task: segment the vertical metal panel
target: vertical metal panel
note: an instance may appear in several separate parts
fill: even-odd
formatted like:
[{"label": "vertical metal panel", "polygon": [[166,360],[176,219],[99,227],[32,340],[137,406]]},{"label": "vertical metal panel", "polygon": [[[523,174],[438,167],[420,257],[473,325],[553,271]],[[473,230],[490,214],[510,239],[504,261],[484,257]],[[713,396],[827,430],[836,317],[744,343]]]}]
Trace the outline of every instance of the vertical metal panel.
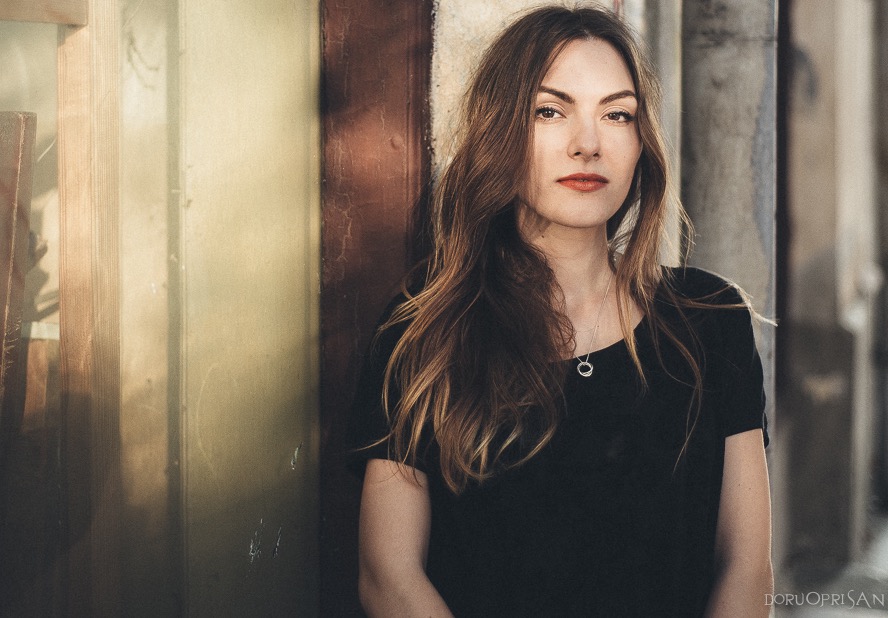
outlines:
[{"label": "vertical metal panel", "polygon": [[834,92],[835,76],[835,21],[823,19],[819,3],[805,0],[792,2],[789,20],[792,70],[787,105],[787,210],[790,242],[786,250],[787,289],[785,318],[781,326],[781,382],[779,386],[781,423],[777,454],[779,467],[775,472],[775,510],[784,524],[775,536],[784,538],[778,560],[791,556],[794,570],[803,572],[812,566],[833,570],[848,557],[848,494],[851,392],[852,336],[838,326],[835,255],[836,214]]},{"label": "vertical metal panel", "polygon": [[431,53],[432,1],[399,0],[385,3],[385,10],[372,0],[331,0],[324,3],[324,191],[322,371],[323,414],[322,421],[322,615],[345,616],[358,612],[356,577],[358,481],[344,470],[344,437],[352,391],[363,353],[380,312],[394,293],[407,264],[407,224],[411,207],[428,181],[429,155],[426,145],[429,65]]},{"label": "vertical metal panel", "polygon": [[314,615],[317,610],[317,343],[319,251],[317,69],[317,12],[311,3],[185,0],[180,5],[182,166],[184,182],[180,216],[182,326],[183,483],[188,613],[195,615]]}]

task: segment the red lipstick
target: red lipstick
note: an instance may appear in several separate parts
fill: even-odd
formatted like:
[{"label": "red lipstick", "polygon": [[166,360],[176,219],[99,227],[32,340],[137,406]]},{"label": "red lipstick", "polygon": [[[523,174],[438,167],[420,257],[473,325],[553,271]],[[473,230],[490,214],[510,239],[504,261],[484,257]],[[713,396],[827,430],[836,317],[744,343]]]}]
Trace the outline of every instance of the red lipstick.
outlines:
[{"label": "red lipstick", "polygon": [[595,174],[576,173],[568,176],[563,177],[557,180],[558,183],[571,189],[583,192],[590,192],[598,190],[608,183],[608,179],[602,176]]}]

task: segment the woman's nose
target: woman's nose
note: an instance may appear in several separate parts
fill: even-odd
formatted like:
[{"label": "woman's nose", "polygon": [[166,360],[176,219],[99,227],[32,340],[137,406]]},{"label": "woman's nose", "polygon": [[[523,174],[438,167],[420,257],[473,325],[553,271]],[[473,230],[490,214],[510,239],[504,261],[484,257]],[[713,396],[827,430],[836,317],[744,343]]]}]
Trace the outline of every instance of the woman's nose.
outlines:
[{"label": "woman's nose", "polygon": [[596,159],[600,156],[601,145],[597,125],[592,121],[578,121],[569,146],[569,155],[573,158],[579,158],[587,160]]}]

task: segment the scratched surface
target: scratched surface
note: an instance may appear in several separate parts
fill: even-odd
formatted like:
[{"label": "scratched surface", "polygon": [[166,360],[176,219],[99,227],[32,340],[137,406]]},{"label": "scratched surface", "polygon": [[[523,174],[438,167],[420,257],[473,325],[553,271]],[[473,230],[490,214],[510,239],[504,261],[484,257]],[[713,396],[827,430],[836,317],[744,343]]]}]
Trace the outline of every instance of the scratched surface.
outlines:
[{"label": "scratched surface", "polygon": [[126,615],[316,615],[317,600],[317,322],[319,210],[317,84],[317,14],[308,3],[186,0],[178,3],[129,0],[123,4],[121,42],[122,78],[121,281],[122,393],[121,424],[124,530],[123,596]]},{"label": "scratched surface", "polygon": [[[181,51],[182,174],[179,251],[182,336],[183,521],[186,549],[187,611],[194,615],[314,615],[317,601],[317,434],[316,373],[319,234],[317,104],[317,13],[309,4],[285,0],[217,2],[210,0],[190,0],[180,3]],[[294,469],[292,455],[303,444]]]}]

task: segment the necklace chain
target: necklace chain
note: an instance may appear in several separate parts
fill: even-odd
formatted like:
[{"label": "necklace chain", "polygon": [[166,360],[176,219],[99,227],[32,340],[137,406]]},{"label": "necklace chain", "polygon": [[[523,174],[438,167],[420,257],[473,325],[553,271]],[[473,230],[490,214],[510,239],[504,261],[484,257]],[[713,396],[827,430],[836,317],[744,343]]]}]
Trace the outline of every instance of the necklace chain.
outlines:
[{"label": "necklace chain", "polygon": [[577,370],[580,376],[585,377],[590,377],[594,371],[594,367],[589,361],[597,333],[600,324],[600,320],[603,308],[606,303],[613,279],[613,276],[609,277],[604,297],[599,307],[594,328],[593,327],[590,345],[590,349],[583,360],[577,366]]}]

